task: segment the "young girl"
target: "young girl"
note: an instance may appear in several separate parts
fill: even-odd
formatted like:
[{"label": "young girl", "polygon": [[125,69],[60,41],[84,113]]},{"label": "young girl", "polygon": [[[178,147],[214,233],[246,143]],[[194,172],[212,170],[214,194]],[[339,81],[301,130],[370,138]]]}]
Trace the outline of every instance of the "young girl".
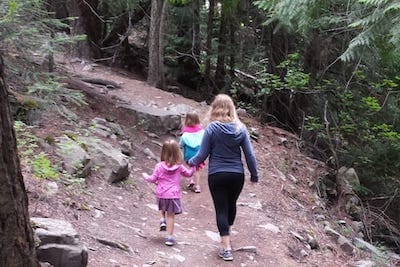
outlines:
[{"label": "young girl", "polygon": [[[183,129],[181,130],[182,135],[180,139],[180,146],[183,150],[184,157],[184,161],[188,163],[188,160],[196,155],[200,148],[200,145],[204,134],[204,130],[202,128],[200,124],[200,118],[196,112],[189,112],[186,116]],[[194,190],[194,192],[199,193],[201,192],[200,181],[200,176],[197,171],[194,176],[194,181],[192,178],[188,187],[190,190]],[[204,167],[204,163],[200,165],[200,168]]]},{"label": "young girl", "polygon": [[156,184],[156,197],[159,210],[161,214],[160,230],[167,230],[167,238],[165,244],[169,246],[172,246],[176,244],[175,240],[173,237],[175,215],[182,213],[182,193],[180,183],[180,176],[191,177],[195,171],[195,167],[187,168],[182,164],[182,154],[178,144],[174,139],[164,141],[161,152],[161,162],[157,163],[151,176],[143,172],[144,179],[148,182]]}]

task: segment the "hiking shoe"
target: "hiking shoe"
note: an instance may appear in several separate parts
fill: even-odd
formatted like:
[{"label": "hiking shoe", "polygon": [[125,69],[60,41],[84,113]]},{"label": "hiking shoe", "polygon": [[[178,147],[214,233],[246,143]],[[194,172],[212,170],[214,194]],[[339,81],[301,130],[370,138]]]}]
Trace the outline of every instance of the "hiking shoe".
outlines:
[{"label": "hiking shoe", "polygon": [[195,183],[194,182],[190,182],[188,186],[187,187],[188,190],[193,190],[195,185]]},{"label": "hiking shoe", "polygon": [[201,187],[198,185],[197,184],[194,188],[194,192],[197,193],[201,193]]},{"label": "hiking shoe", "polygon": [[221,258],[225,261],[232,261],[233,259],[233,257],[232,250],[227,250],[224,249],[220,250],[219,254],[218,254],[220,258]]},{"label": "hiking shoe", "polygon": [[166,221],[165,220],[161,220],[160,223],[160,231],[166,231]]},{"label": "hiking shoe", "polygon": [[176,240],[175,242],[174,238],[170,237],[168,239],[167,237],[165,244],[168,246],[172,246],[176,244]]}]

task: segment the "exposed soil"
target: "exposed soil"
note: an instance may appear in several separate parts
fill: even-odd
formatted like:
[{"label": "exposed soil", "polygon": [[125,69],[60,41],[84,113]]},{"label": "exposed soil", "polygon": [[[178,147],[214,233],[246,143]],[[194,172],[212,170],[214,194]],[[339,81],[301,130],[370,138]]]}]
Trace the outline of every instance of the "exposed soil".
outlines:
[{"label": "exposed soil", "polygon": [[[248,247],[243,250],[234,251],[234,262],[224,262],[217,255],[219,244],[214,212],[207,184],[207,170],[202,171],[202,192],[198,194],[184,190],[184,213],[176,217],[175,233],[178,244],[172,247],[164,245],[165,233],[159,231],[159,216],[155,208],[154,186],[144,182],[141,176],[142,171],[151,172],[156,162],[138,149],[131,158],[132,171],[128,181],[110,185],[100,177],[94,175],[87,179],[86,185],[67,185],[59,180],[59,192],[52,196],[45,196],[45,181],[33,178],[28,168],[24,167],[23,172],[30,201],[30,216],[60,219],[70,221],[80,235],[82,243],[87,247],[89,255],[89,266],[95,267],[118,266],[308,266],[347,266],[358,259],[360,255],[354,257],[346,256],[324,233],[322,225],[316,221],[316,215],[325,213],[316,205],[309,183],[317,179],[324,171],[323,164],[307,157],[299,151],[297,138],[291,134],[277,128],[261,125],[251,118],[244,115],[242,119],[250,127],[256,128],[259,135],[258,141],[253,142],[257,157],[260,174],[260,183],[252,187],[247,173],[245,186],[239,199],[237,216],[233,231],[232,239],[233,249]],[[83,71],[84,65],[77,62],[68,62],[63,65],[63,70],[82,76],[109,80],[119,83],[122,87],[107,92],[132,103],[152,103],[162,107],[184,103],[190,105],[202,114],[208,109],[205,105],[172,93],[150,87],[132,74],[102,66],[95,66],[89,71]],[[92,118],[107,116],[86,105],[74,110],[82,122],[78,124],[69,122],[54,114],[47,114],[41,128],[35,129],[35,133],[43,138],[50,135],[57,136],[65,130],[77,130],[86,127]],[[149,148],[158,156],[161,148],[151,141],[161,142],[139,131],[130,131],[129,140],[138,148]],[[311,249],[304,243],[295,238],[292,232],[298,233],[307,238],[307,234],[315,237],[319,245],[319,249]],[[102,244],[96,239],[104,239],[128,246],[126,250]],[[264,227],[269,224],[278,227],[279,231],[269,230]],[[118,147],[118,140],[107,139]],[[290,179],[291,174],[297,181]],[[255,247],[255,253],[251,247]]]}]

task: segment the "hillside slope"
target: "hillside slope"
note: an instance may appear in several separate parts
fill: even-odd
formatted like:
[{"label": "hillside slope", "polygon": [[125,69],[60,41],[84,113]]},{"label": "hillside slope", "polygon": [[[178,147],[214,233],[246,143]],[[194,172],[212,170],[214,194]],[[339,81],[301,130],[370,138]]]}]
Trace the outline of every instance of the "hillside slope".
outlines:
[{"label": "hillside slope", "polygon": [[[57,182],[59,190],[54,196],[46,194],[46,182],[33,177],[29,168],[25,165],[23,172],[30,200],[30,216],[61,219],[71,222],[80,235],[82,243],[89,249],[89,266],[97,267],[116,266],[299,266],[349,266],[367,255],[348,256],[324,233],[324,225],[317,220],[330,220],[333,228],[336,220],[346,218],[332,218],[316,198],[311,186],[325,173],[324,164],[302,154],[299,150],[296,136],[277,128],[261,125],[249,116],[245,115],[240,118],[258,133],[258,140],[253,142],[257,157],[260,174],[260,184],[252,186],[247,175],[244,189],[239,199],[238,212],[232,238],[235,258],[232,263],[223,262],[217,255],[218,238],[211,198],[208,190],[206,169],[202,171],[202,193],[198,194],[185,190],[183,200],[185,213],[176,217],[177,225],[175,231],[178,244],[172,248],[164,245],[164,234],[158,231],[158,213],[154,208],[153,186],[145,183],[140,176],[143,171],[150,172],[156,162],[142,151],[147,147],[158,157],[161,148],[157,145],[165,136],[158,138],[135,129],[125,129],[129,140],[136,149],[130,160],[131,166],[131,173],[127,181],[116,184],[109,184],[95,174],[86,180],[86,185],[67,185],[61,181]],[[107,90],[107,94],[116,96],[132,103],[150,103],[162,108],[178,104],[189,105],[203,115],[208,107],[204,105],[178,95],[147,86],[143,81],[131,79],[129,73],[93,64],[89,68],[78,62],[67,62],[59,69],[69,75],[76,75],[113,81],[120,85],[121,89]],[[85,106],[72,108],[80,121],[72,123],[55,114],[45,114],[40,127],[33,129],[33,133],[43,139],[49,136],[60,136],[66,131],[76,131],[90,127],[91,120],[96,117],[106,118],[114,112],[111,108],[108,113],[103,108]],[[122,245],[127,250],[102,244],[97,239],[105,239]],[[314,249],[300,237],[308,238],[313,237],[319,245]],[[120,146],[121,136],[118,140],[106,139],[116,147]],[[47,153],[51,153],[52,149],[47,147]]]}]

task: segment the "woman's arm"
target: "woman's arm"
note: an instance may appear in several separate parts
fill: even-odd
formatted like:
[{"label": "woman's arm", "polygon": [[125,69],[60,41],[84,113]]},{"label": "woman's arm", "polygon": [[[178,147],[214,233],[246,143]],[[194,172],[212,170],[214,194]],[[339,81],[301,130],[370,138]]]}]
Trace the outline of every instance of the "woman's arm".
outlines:
[{"label": "woman's arm", "polygon": [[245,156],[247,166],[249,170],[251,175],[250,180],[253,182],[258,182],[258,177],[257,164],[255,154],[251,143],[249,134],[246,128],[245,127],[244,132],[245,136],[242,144],[242,148]]},{"label": "woman's arm", "polygon": [[205,161],[210,153],[211,147],[211,131],[207,130],[204,133],[200,147],[200,149],[196,155],[188,161],[188,164],[191,166],[197,166]]}]

